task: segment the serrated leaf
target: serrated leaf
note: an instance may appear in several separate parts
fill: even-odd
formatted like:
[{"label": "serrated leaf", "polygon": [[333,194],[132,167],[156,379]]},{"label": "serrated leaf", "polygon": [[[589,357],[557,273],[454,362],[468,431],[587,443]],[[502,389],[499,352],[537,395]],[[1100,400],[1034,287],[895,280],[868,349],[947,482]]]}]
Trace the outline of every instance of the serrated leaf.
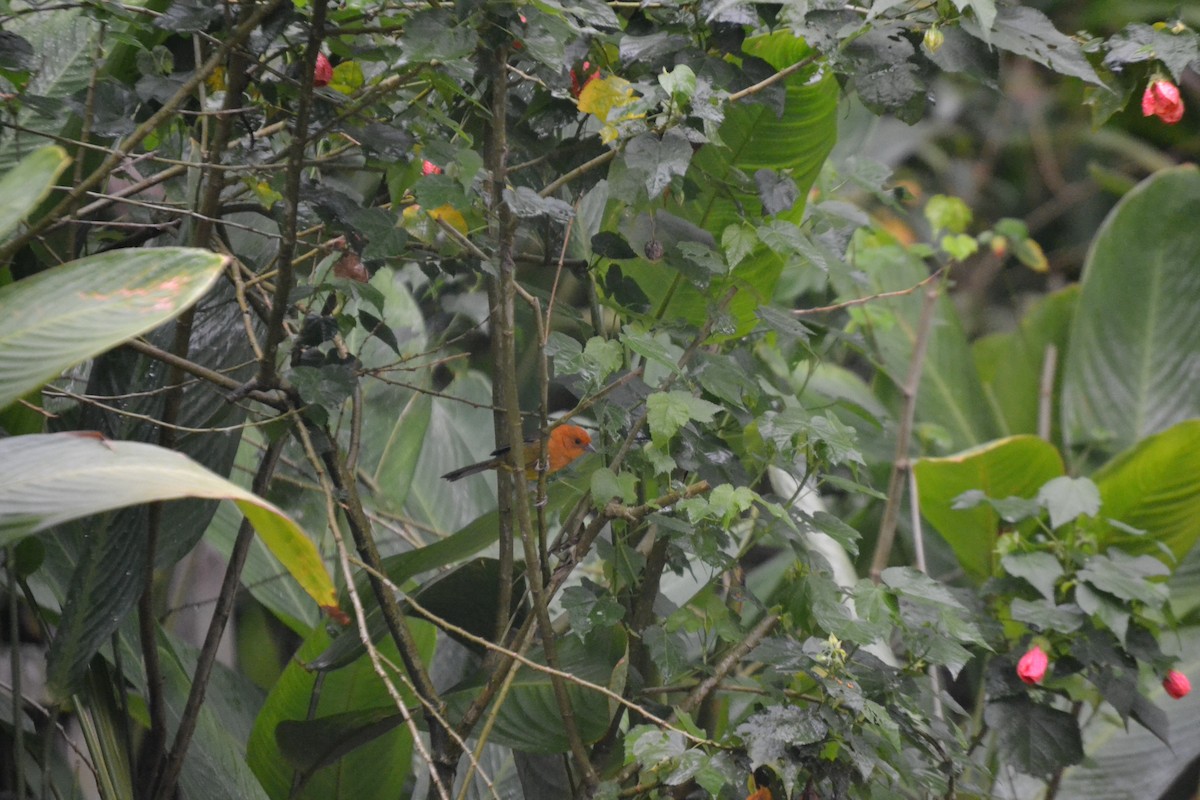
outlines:
[{"label": "serrated leaf", "polygon": [[[1073,39],[1059,32],[1044,12],[1024,6],[998,8],[990,32],[968,17],[962,20],[962,29],[996,47],[1033,60],[1063,75],[1078,78],[1088,83],[1103,87],[1103,83],[1082,53],[1079,44]],[[973,6],[981,0],[971,0]]]},{"label": "serrated leaf", "polygon": [[1008,574],[1024,579],[1035,588],[1049,601],[1053,602],[1055,598],[1055,585],[1064,572],[1062,565],[1056,557],[1047,552],[1034,552],[1030,553],[1014,553],[1004,556],[1001,560],[1001,565]]},{"label": "serrated leaf", "polygon": [[674,436],[683,426],[692,421],[710,422],[722,408],[682,390],[673,390],[668,392],[657,392],[647,397],[648,420],[652,436],[655,441],[664,443]]},{"label": "serrated leaf", "polygon": [[1072,478],[1068,476],[1060,476],[1049,481],[1038,490],[1037,501],[1049,511],[1051,528],[1057,528],[1082,516],[1097,516],[1101,507],[1101,499],[1097,486],[1089,478]]},{"label": "serrated leaf", "polygon": [[1084,756],[1078,721],[1071,713],[1034,703],[1026,697],[1018,696],[989,703],[985,709],[984,718],[988,726],[997,733],[1000,756],[1005,762],[1013,764],[1020,772],[1047,779],[1060,770],[1080,762]]},{"label": "serrated leaf", "polygon": [[653,133],[644,133],[634,138],[627,144],[624,155],[627,165],[631,168],[640,170],[646,175],[645,185],[651,200],[655,199],[670,185],[673,177],[685,175],[692,156],[691,144],[683,133],[676,128],[671,128],[662,135],[661,139]]}]

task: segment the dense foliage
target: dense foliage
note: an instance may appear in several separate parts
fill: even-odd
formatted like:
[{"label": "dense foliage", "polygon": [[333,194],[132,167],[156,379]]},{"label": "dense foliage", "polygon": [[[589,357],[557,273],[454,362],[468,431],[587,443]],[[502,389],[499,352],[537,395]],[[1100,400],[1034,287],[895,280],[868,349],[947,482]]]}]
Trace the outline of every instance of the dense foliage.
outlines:
[{"label": "dense foliage", "polygon": [[[1165,797],[1200,752],[1200,712],[1186,676],[1199,674],[1200,401],[1191,387],[1200,340],[1200,170],[1174,163],[1195,151],[1199,19],[1121,16],[989,0],[752,2],[251,0],[237,4],[0,1],[0,530],[12,657],[0,712],[10,751],[4,785],[17,796],[130,798],[655,797]],[[594,451],[563,457],[549,431],[568,421],[586,431]],[[441,477],[499,446],[496,468],[451,481]]]}]

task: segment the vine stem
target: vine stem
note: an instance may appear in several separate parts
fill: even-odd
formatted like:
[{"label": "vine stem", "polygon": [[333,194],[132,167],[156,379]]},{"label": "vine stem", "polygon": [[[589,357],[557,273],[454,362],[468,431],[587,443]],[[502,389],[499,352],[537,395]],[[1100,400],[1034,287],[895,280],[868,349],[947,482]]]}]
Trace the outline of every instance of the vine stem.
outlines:
[{"label": "vine stem", "polygon": [[905,473],[910,467],[908,456],[909,446],[915,415],[916,401],[936,305],[940,292],[940,287],[934,286],[925,291],[908,373],[901,390],[904,401],[897,437],[896,447],[889,480],[886,503],[870,571],[871,579],[878,584],[882,571],[886,568],[892,551],[899,514],[899,509],[904,490]]}]

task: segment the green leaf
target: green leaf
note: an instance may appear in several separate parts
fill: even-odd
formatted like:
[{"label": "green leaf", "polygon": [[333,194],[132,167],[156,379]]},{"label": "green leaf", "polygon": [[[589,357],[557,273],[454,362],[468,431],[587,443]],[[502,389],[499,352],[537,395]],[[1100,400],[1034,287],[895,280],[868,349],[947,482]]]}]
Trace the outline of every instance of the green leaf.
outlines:
[{"label": "green leaf", "polygon": [[957,234],[943,237],[939,243],[940,249],[956,261],[964,261],[979,250],[978,241],[972,236],[965,234]]},{"label": "green leaf", "polygon": [[994,0],[954,0],[956,6],[961,12],[969,8],[974,12],[982,31],[984,40],[988,41],[988,35],[994,24],[997,12]]},{"label": "green leaf", "polygon": [[71,161],[62,147],[47,146],[31,153],[0,178],[0,241],[5,240],[21,221],[25,219],[49,193],[57,178]]},{"label": "green leaf", "polygon": [[1004,556],[1001,560],[1001,565],[1008,574],[1025,580],[1035,588],[1049,601],[1053,602],[1055,598],[1055,585],[1064,572],[1062,565],[1056,557],[1046,552],[1033,552],[1029,553],[1014,553]]},{"label": "green leaf", "polygon": [[1104,546],[1117,546],[1129,553],[1161,556],[1160,546],[1165,546],[1177,561],[1190,551],[1200,536],[1200,486],[1194,477],[1200,473],[1200,421],[1192,420],[1177,425],[1144,440],[1103,466],[1093,477],[1099,489],[1105,516],[1149,533],[1145,536],[1136,536],[1113,527],[1100,537]]},{"label": "green leaf", "polygon": [[[996,8],[994,21],[990,31],[970,18],[962,19],[962,28],[972,35],[998,48],[1033,60],[1065,76],[1073,77],[1098,86],[1104,85],[1074,39],[1059,32],[1044,13],[1033,8],[1018,6]],[[980,5],[988,6],[987,0],[969,0],[978,13]]]},{"label": "green leaf", "polygon": [[952,234],[962,234],[972,222],[972,212],[965,202],[959,198],[945,195],[938,194],[931,197],[925,206],[924,215],[935,233],[945,232]]},{"label": "green leaf", "polygon": [[1071,633],[1082,627],[1085,618],[1080,608],[1074,604],[1056,605],[1044,600],[1031,602],[1016,598],[1011,603],[1011,615],[1014,620],[1028,624],[1042,631],[1052,631],[1062,633]]},{"label": "green leaf", "polygon": [[691,421],[710,422],[722,408],[682,390],[673,390],[668,392],[657,392],[646,398],[648,420],[653,440],[664,445],[685,425]]},{"label": "green leaf", "polygon": [[1108,39],[1107,46],[1108,52],[1104,59],[1104,66],[1119,72],[1126,64],[1154,60],[1161,61],[1167,68],[1176,82],[1182,81],[1184,73],[1190,63],[1200,57],[1200,43],[1192,30],[1175,33],[1168,29],[1160,30],[1153,26],[1142,23],[1132,23]]},{"label": "green leaf", "polygon": [[90,434],[62,433],[21,436],[0,440],[0,543],[7,543],[73,519],[137,504],[188,497],[232,499],[255,527],[260,536],[298,582],[320,606],[337,608],[337,599],[333,583],[314,544],[292,520],[272,504],[205,469],[182,454],[144,443],[108,440]]},{"label": "green leaf", "polygon": [[1100,443],[1111,452],[1120,450],[1179,421],[1200,416],[1200,396],[1194,390],[1190,371],[1200,342],[1200,272],[1194,267],[1200,260],[1200,232],[1190,211],[1200,203],[1200,169],[1192,165],[1159,171],[1124,196],[1107,217],[1089,251],[1064,370],[1063,421],[1067,440],[1073,444]]},{"label": "green leaf", "polygon": [[1078,721],[1071,713],[1034,703],[1026,696],[1017,696],[989,703],[983,715],[987,725],[996,732],[1001,762],[1011,763],[1019,772],[1046,779],[1061,769],[1081,762],[1084,756]]},{"label": "green leaf", "polygon": [[[1001,427],[1006,435],[1037,433],[1043,367],[1049,355],[1049,348],[1053,346],[1060,364],[1067,351],[1068,334],[1079,294],[1079,286],[1072,286],[1041,298],[1022,318],[1016,331],[982,337],[973,343],[973,354],[987,400],[996,413]],[[1056,372],[1051,395],[1056,401],[1060,396],[1062,373],[1060,368]],[[1056,414],[1052,421],[1051,442],[1060,440],[1055,430],[1058,422]]]},{"label": "green leaf", "polygon": [[967,510],[954,510],[954,500],[968,490],[979,490],[989,497],[1033,497],[1045,482],[1062,474],[1064,470],[1061,458],[1053,446],[1035,436],[1018,436],[999,440],[950,457],[919,459],[915,466],[922,515],[930,522],[950,545],[964,570],[975,580],[980,581],[994,574],[995,543],[1001,518],[993,507],[983,505]]},{"label": "green leaf", "polygon": [[619,624],[624,617],[624,609],[605,588],[585,578],[580,585],[566,588],[562,595],[562,607],[570,615],[570,628],[572,633],[582,638],[587,636],[591,631]]},{"label": "green leaf", "polygon": [[660,138],[651,132],[643,133],[628,142],[625,151],[625,160],[630,168],[639,170],[645,174],[645,185],[651,200],[655,199],[670,185],[673,178],[685,174],[692,155],[692,148],[686,136],[677,128],[670,128]]},{"label": "green leaf", "polygon": [[1049,511],[1051,527],[1055,529],[1082,516],[1092,517],[1098,515],[1101,505],[1101,498],[1097,487],[1089,478],[1072,478],[1068,476],[1061,476],[1052,479],[1040,488],[1037,495],[1037,502]]},{"label": "green leaf", "polygon": [[61,371],[167,321],[204,295],[228,261],[226,257],[190,247],[111,251],[58,266],[0,288],[0,408],[58,375]]},{"label": "green leaf", "polygon": [[372,477],[375,484],[384,490],[376,494],[375,499],[381,508],[397,514],[403,512],[416,470],[432,414],[432,399],[429,394],[419,391],[412,395],[402,411],[395,419]]},{"label": "green leaf", "polygon": [[[273,800],[343,800],[400,797],[412,770],[412,740],[408,728],[399,724],[400,714],[366,656],[345,669],[319,676],[305,665],[329,645],[329,635],[320,627],[310,634],[272,688],[255,721],[246,750],[246,759]],[[428,663],[433,653],[436,629],[420,620],[408,622],[423,662]],[[379,644],[381,655],[398,664],[398,653],[389,638]],[[403,683],[396,682],[402,699],[412,708],[417,702]],[[293,795],[293,781],[304,780],[303,789]],[[383,723],[390,711],[395,724]]]},{"label": "green leaf", "polygon": [[343,712],[308,720],[282,720],[276,727],[275,736],[280,752],[290,765],[302,773],[314,772],[335,763],[356,749],[383,736],[403,724],[403,719],[394,705],[379,708]]},{"label": "green leaf", "polygon": [[1079,580],[1087,582],[1097,589],[1106,592],[1124,600],[1141,602],[1156,608],[1161,606],[1167,597],[1166,583],[1152,583],[1146,578],[1166,576],[1169,572],[1161,562],[1149,556],[1132,557],[1115,548],[1106,554],[1093,556],[1086,561],[1083,568],[1078,573]]}]

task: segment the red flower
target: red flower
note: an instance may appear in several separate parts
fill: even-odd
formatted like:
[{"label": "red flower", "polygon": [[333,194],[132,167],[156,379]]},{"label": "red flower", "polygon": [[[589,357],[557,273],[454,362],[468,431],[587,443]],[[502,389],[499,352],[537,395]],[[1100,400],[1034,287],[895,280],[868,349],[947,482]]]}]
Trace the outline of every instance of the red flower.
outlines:
[{"label": "red flower", "polygon": [[1168,695],[1175,699],[1179,699],[1190,693],[1191,689],[1191,685],[1189,679],[1182,673],[1175,670],[1172,670],[1167,673],[1162,682],[1164,688]]},{"label": "red flower", "polygon": [[1017,665],[1017,675],[1024,682],[1031,685],[1040,683],[1045,675],[1049,662],[1048,655],[1036,644],[1022,656]]},{"label": "red flower", "polygon": [[333,68],[327,57],[323,53],[319,53],[314,67],[313,82],[314,86],[321,87],[328,85],[331,81],[333,76]]},{"label": "red flower", "polygon": [[422,169],[422,174],[426,176],[436,174],[440,174],[444,171],[439,167],[428,160],[423,160]]},{"label": "red flower", "polygon": [[1184,105],[1178,87],[1168,80],[1159,79],[1153,81],[1147,86],[1142,99],[1142,110],[1144,116],[1156,116],[1167,124],[1175,124],[1180,121],[1184,113]]}]

